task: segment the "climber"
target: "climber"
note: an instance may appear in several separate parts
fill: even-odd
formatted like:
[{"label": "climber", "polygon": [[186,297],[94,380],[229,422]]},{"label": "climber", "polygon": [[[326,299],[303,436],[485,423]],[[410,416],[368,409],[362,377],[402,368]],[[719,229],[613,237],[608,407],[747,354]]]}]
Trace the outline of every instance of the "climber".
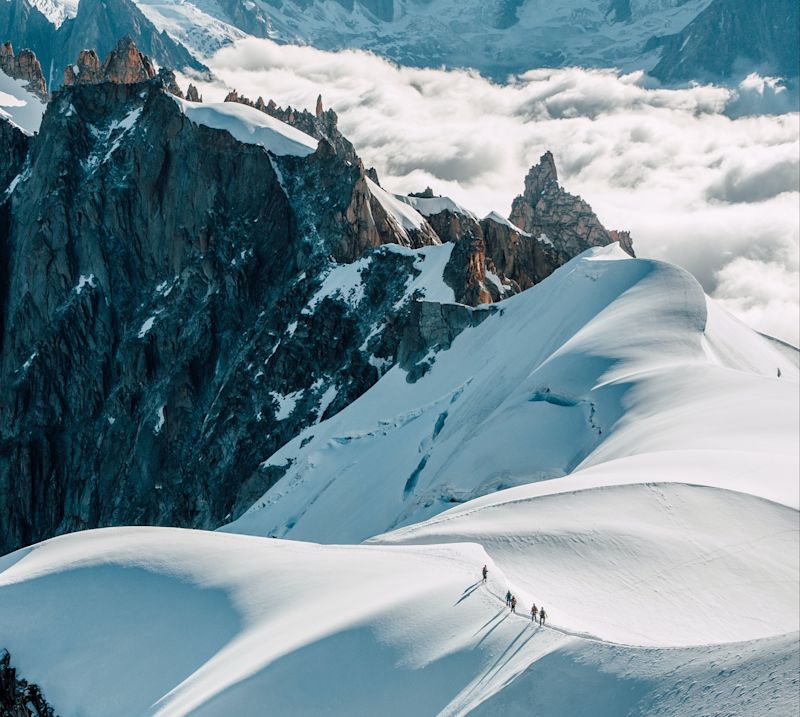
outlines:
[{"label": "climber", "polygon": [[488,570],[486,565],[484,565],[482,569],[482,582],[486,584],[487,580]]},{"label": "climber", "polygon": [[543,607],[542,607],[539,612],[539,622],[540,626],[545,624],[546,617],[546,613]]},{"label": "climber", "polygon": [[510,592],[510,590],[508,590],[506,596],[506,605],[509,606],[511,605],[512,595]]},{"label": "climber", "polygon": [[536,604],[534,603],[532,607],[531,612],[532,621],[535,622],[538,616],[538,612]]},{"label": "climber", "polygon": [[510,604],[511,608],[511,612],[515,613],[515,609],[517,601],[516,597],[512,595]]}]

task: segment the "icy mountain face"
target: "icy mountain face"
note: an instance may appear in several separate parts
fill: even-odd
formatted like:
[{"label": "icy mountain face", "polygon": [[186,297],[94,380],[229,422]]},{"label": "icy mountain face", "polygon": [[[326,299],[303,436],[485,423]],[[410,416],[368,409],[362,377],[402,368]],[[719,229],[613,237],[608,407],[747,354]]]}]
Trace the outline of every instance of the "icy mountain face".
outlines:
[{"label": "icy mountain face", "polygon": [[663,49],[661,57],[651,74],[666,82],[713,79],[746,73],[755,70],[767,75],[795,78],[800,74],[800,6],[792,0],[715,0],[678,34],[651,40],[650,47],[661,45]]},{"label": "icy mountain face", "polygon": [[65,6],[63,15],[42,13],[42,6],[33,5],[27,0],[8,0],[0,3],[0,27],[4,28],[2,41],[10,41],[16,48],[30,48],[39,58],[48,89],[55,89],[62,83],[64,68],[75,61],[81,51],[92,47],[101,58],[112,50],[120,37],[129,36],[141,50],[162,66],[188,68],[203,70],[204,66],[181,44],[152,24],[131,0],[86,0]]},{"label": "icy mountain face", "polygon": [[351,403],[398,362],[411,378],[427,372],[430,352],[447,348],[460,332],[481,322],[492,309],[469,309],[507,297],[547,277],[570,252],[558,231],[548,238],[533,237],[496,214],[482,220],[445,198],[397,197],[381,186],[337,128],[336,114],[319,104],[315,115],[261,101],[207,104],[183,100],[170,72],[153,73],[152,63],[126,39],[102,60],[90,50],[68,69],[68,83],[53,96],[34,137],[3,121],[3,245],[0,383],[2,387],[0,484],[11,510],[0,538],[6,549],[69,530],[123,522],[213,527],[238,516],[285,472],[286,466],[263,463],[287,441]]},{"label": "icy mountain face", "polygon": [[537,67],[618,67],[626,71],[643,69],[668,82],[742,77],[752,71],[796,77],[798,48],[797,9],[791,0],[777,2],[738,0],[565,0],[555,3],[530,0],[453,1],[445,0],[228,0],[213,2],[174,0],[115,0],[98,4],[97,0],[9,0],[0,7],[0,21],[6,22],[6,39],[38,52],[51,86],[60,82],[57,70],[89,46],[107,52],[109,42],[126,33],[162,66],[196,68],[220,48],[243,37],[264,37],[291,44],[308,44],[327,50],[366,49],[405,65],[428,67],[471,67],[496,80]]},{"label": "icy mountain face", "polygon": [[649,37],[679,32],[709,4],[709,0],[678,0],[630,2],[610,2],[606,0],[571,0],[550,4],[535,0],[492,0],[488,3],[471,1],[455,3],[451,0],[399,0],[384,2],[335,2],[288,0],[279,4],[258,0],[244,4],[246,17],[258,17],[265,27],[263,34],[237,20],[243,12],[229,3],[222,14],[208,7],[204,11],[247,32],[291,43],[307,43],[323,49],[359,48],[374,51],[404,65],[473,67],[496,79],[544,65],[618,66],[628,69],[653,67],[658,54],[642,52]]}]

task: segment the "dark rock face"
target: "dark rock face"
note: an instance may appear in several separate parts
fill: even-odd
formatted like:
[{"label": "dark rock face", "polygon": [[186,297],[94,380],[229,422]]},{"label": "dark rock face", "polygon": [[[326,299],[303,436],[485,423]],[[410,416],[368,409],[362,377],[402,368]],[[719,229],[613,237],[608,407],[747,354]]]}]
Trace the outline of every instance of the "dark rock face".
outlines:
[{"label": "dark rock face", "polygon": [[[586,202],[562,189],[558,183],[558,177],[553,155],[546,151],[538,164],[533,166],[526,178],[524,193],[513,201],[510,221],[534,237],[546,237],[558,254],[560,265],[589,248],[606,245],[614,241],[614,237],[604,227]],[[632,250],[630,243],[627,250]]]},{"label": "dark rock face", "polygon": [[[221,386],[231,386],[229,362],[248,332],[270,331],[257,317],[259,309],[274,302],[273,289],[296,271],[300,257],[292,243],[292,215],[268,156],[257,147],[239,145],[226,133],[192,125],[156,81],[135,85],[81,85],[56,93],[29,151],[30,174],[10,195],[10,217],[3,240],[8,258],[2,282],[4,317],[0,382],[5,399],[0,410],[0,494],[9,513],[0,526],[5,549],[75,528],[124,522],[200,524],[211,518],[204,506],[219,499],[202,493],[202,480],[189,480],[193,466],[210,461],[200,473],[226,473],[232,466],[216,463],[221,447],[209,439],[206,452],[194,449],[198,431],[214,432],[214,421],[205,419]],[[233,498],[237,490],[220,478],[219,489]],[[220,431],[219,441],[237,441],[236,432]],[[235,450],[228,458],[235,465],[245,458]],[[178,157],[193,157],[191,173]],[[231,190],[221,201],[220,186]],[[158,332],[148,330],[158,320]]]},{"label": "dark rock face", "polygon": [[18,677],[16,670],[10,664],[10,655],[7,650],[1,650],[0,655],[0,717],[55,717],[54,711],[46,701],[38,686]]},{"label": "dark rock face", "polygon": [[431,363],[424,360],[431,350],[437,351],[448,349],[454,340],[465,328],[477,326],[497,309],[493,307],[481,307],[477,309],[457,304],[442,304],[425,301],[418,301],[411,306],[410,313],[406,321],[398,349],[398,364],[407,371],[407,381],[416,382],[431,368]]},{"label": "dark rock face", "polygon": [[0,47],[0,70],[10,77],[25,81],[29,90],[43,100],[47,101],[47,88],[40,64],[36,56],[31,50],[23,49],[15,56],[11,42],[5,42]]},{"label": "dark rock face", "polygon": [[20,130],[9,122],[0,121],[0,192],[4,193],[12,181],[22,173],[28,149],[28,137]]},{"label": "dark rock face", "polygon": [[[404,311],[394,307],[415,271],[410,256],[390,252],[374,254],[363,277],[367,302],[356,312],[346,301],[326,299],[305,313],[301,312],[335,259],[349,262],[386,242],[408,243],[374,207],[372,225],[360,225],[360,208],[373,205],[363,167],[338,156],[327,141],[308,158],[271,156],[258,146],[240,144],[227,133],[190,123],[167,92],[164,74],[137,84],[79,84],[56,91],[36,137],[20,139],[4,124],[4,151],[16,152],[12,173],[28,167],[2,206],[0,288],[3,321],[0,348],[0,501],[7,510],[0,524],[0,552],[65,531],[112,524],[139,523],[215,527],[245,508],[280,476],[258,470],[260,462],[307,425],[344,407],[378,379],[382,363],[394,363]],[[281,416],[279,396],[300,395],[290,416]],[[335,397],[321,404],[324,393],[334,385]]]},{"label": "dark rock face", "polygon": [[515,293],[541,282],[563,263],[554,246],[549,243],[515,228],[507,222],[496,221],[488,218],[482,222],[487,255],[496,268],[496,273],[510,281],[513,289],[508,293]]},{"label": "dark rock face", "polygon": [[794,0],[715,0],[678,34],[650,39],[648,48],[663,47],[661,58],[651,74],[665,82],[678,82],[694,79],[717,80],[737,75],[743,75],[757,69],[765,74],[796,78],[800,75],[800,5]]}]

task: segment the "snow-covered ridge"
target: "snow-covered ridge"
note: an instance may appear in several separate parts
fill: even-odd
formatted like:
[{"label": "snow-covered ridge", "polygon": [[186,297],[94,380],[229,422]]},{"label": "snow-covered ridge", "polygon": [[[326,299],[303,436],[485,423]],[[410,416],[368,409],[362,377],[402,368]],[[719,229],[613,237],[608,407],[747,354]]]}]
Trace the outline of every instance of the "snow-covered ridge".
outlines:
[{"label": "snow-covered ridge", "polygon": [[[285,475],[249,512],[223,530],[332,542],[358,542],[391,528],[424,520],[456,504],[517,485],[562,480],[566,489],[655,480],[687,482],[749,493],[796,509],[798,502],[798,369],[780,351],[709,301],[690,274],[671,265],[628,257],[616,245],[584,253],[537,286],[497,305],[501,310],[457,337],[450,349],[432,357],[433,366],[412,385],[400,367],[395,367],[364,395],[331,419],[299,435],[267,460],[272,465],[289,467]],[[579,477],[598,470],[599,481],[582,484]]]},{"label": "snow-covered ridge", "polygon": [[474,220],[478,222],[478,217],[470,210],[460,205],[450,198],[445,196],[435,197],[418,197],[407,195],[393,195],[400,201],[411,206],[420,214],[426,217],[432,216],[440,213],[444,211],[448,211],[454,214],[459,214]]},{"label": "snow-covered ridge", "polygon": [[[0,631],[17,667],[65,717],[201,717],[261,713],[267,701],[275,714],[354,716],[425,714],[447,717],[529,714],[557,717],[573,714],[689,717],[742,712],[790,717],[796,713],[800,533],[798,523],[798,370],[785,354],[718,308],[687,273],[668,264],[631,258],[614,246],[588,251],[537,286],[502,303],[483,322],[459,335],[414,384],[398,366],[346,410],[306,431],[268,460],[290,469],[258,507],[222,532],[158,528],[111,528],[60,536],[0,558]],[[322,285],[322,295],[358,301],[359,263],[336,267]],[[437,272],[452,245],[413,250],[391,245],[377,250],[413,256],[422,273]],[[326,545],[242,534],[264,533],[366,544]],[[156,404],[152,431],[165,429],[169,416]],[[544,627],[529,619],[533,602],[548,612]],[[507,589],[518,598],[515,615],[503,603]],[[273,397],[288,411],[293,395]]]},{"label": "snow-covered ridge", "polygon": [[402,197],[390,193],[385,190],[367,176],[366,181],[372,195],[376,198],[387,213],[396,220],[399,226],[404,230],[419,230],[423,225],[425,221],[421,214],[414,206],[407,202]]},{"label": "snow-covered ridge", "polygon": [[275,155],[291,155],[303,157],[313,153],[317,147],[317,141],[299,130],[252,107],[234,102],[206,103],[196,103],[173,97],[185,115],[196,124],[226,131],[239,141],[244,143],[259,145]]}]

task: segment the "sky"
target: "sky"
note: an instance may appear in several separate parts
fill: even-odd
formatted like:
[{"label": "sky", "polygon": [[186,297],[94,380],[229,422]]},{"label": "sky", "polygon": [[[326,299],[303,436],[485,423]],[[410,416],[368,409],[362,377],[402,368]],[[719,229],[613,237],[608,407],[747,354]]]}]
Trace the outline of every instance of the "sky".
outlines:
[{"label": "sky", "polygon": [[405,68],[363,51],[327,52],[308,47],[278,45],[266,40],[243,40],[218,52],[208,63],[219,80],[200,84],[206,100],[220,100],[231,87],[254,100],[257,96],[313,111],[318,93],[339,114],[341,131],[351,140],[367,166],[375,166],[384,187],[399,194],[430,187],[483,215],[494,209],[507,216],[514,197],[522,191],[525,174],[547,149],[554,153],[562,186],[588,201],[608,229],[630,229],[638,256],[668,260],[691,271],[709,294],[754,328],[798,345],[800,341],[800,284],[798,271],[800,234],[800,117],[784,89],[775,80],[752,75],[733,88],[697,85],[682,89],[664,89],[642,74],[574,68],[533,70],[498,85],[471,71]]}]

